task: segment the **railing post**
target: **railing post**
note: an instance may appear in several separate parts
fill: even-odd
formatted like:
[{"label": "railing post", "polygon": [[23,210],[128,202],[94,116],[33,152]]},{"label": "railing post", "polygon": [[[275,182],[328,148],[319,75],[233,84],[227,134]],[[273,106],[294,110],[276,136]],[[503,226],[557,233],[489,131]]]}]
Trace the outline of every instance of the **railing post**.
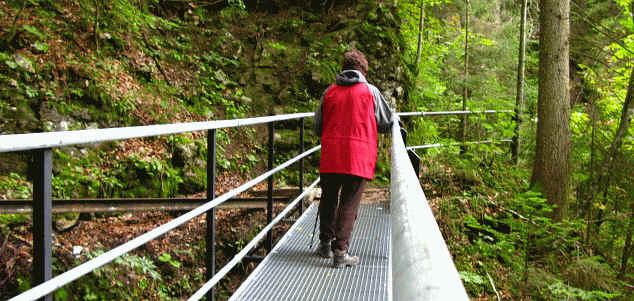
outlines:
[{"label": "railing post", "polygon": [[516,105],[515,112],[515,113],[512,118],[515,124],[514,134],[512,138],[511,147],[511,157],[514,164],[517,165],[518,163],[519,158],[520,138],[520,126],[522,121],[520,116],[521,112],[519,108]]},{"label": "railing post", "polygon": [[[268,125],[269,140],[268,159],[268,170],[272,170],[274,163],[274,122],[270,122]],[[273,191],[274,179],[272,174],[268,179],[268,188],[267,195],[268,199],[267,208],[267,225],[272,221],[273,201]],[[272,228],[267,234],[265,246],[268,254],[272,248]]]},{"label": "railing post", "polygon": [[[33,182],[33,272],[32,279],[34,285],[49,281],[52,277],[52,150],[48,148],[33,151],[34,159],[34,165],[32,170]],[[39,300],[52,301],[52,293]]]},{"label": "railing post", "polygon": [[[216,159],[216,129],[207,130],[207,202],[212,201],[215,197]],[[207,231],[206,266],[207,266],[206,273],[206,279],[209,280],[214,276],[215,272],[215,208],[211,208],[207,213],[206,218]],[[214,293],[215,289],[212,288],[206,293],[207,301],[214,301]]]},{"label": "railing post", "polygon": [[410,160],[414,169],[414,171],[417,177],[420,178],[420,168],[421,160],[417,153],[413,150],[408,150],[407,153]]},{"label": "railing post", "polygon": [[[416,152],[412,150],[408,150],[407,153],[410,160],[414,169],[415,173],[418,177],[420,177],[419,173],[421,160],[420,161],[420,157],[416,154]],[[399,122],[401,136],[403,140],[404,145],[407,146],[407,132],[403,127],[403,123]]]},{"label": "railing post", "polygon": [[[302,157],[299,161],[299,195],[303,194],[304,188],[304,168],[303,159]],[[304,143],[304,118],[300,118],[300,154],[304,152],[305,148]],[[304,205],[303,199],[300,203],[300,217],[303,213]]]}]

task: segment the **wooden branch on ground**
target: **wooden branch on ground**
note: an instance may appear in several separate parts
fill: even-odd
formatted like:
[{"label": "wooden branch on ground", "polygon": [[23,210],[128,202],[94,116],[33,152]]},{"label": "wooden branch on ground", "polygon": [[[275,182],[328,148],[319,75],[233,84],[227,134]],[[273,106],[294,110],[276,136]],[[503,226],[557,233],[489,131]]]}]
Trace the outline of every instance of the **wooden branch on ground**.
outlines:
[{"label": "wooden branch on ground", "polygon": [[22,13],[25,7],[27,1],[23,0],[22,5],[18,12],[14,18],[12,25],[11,30],[7,38],[4,42],[6,45],[6,47],[8,47],[16,36],[17,29],[16,25],[18,20]]},{"label": "wooden branch on ground", "polygon": [[163,76],[168,85],[173,87],[164,71],[155,55],[153,53],[152,49],[147,41],[147,38],[145,34],[142,34],[142,41],[144,45],[148,51],[151,58],[152,58],[160,72]]},{"label": "wooden branch on ground", "polygon": [[492,278],[489,273],[485,270],[485,272],[494,291],[497,297],[497,300],[500,301],[501,299],[499,294],[496,288]]}]

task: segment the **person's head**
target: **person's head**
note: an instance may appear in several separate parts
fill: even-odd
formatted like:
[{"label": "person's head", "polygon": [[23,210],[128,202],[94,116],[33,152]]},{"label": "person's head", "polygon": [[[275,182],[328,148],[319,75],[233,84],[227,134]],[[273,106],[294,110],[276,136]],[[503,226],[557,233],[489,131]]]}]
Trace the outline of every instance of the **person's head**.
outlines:
[{"label": "person's head", "polygon": [[343,70],[357,70],[361,72],[365,77],[368,70],[368,64],[367,60],[362,52],[358,50],[353,50],[344,53],[343,63],[342,66]]}]

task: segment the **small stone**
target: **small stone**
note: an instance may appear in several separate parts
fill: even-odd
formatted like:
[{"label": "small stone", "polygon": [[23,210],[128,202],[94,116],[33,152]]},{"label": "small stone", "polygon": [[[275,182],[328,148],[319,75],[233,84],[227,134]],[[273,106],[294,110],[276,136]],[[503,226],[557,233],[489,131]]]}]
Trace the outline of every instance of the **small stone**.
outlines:
[{"label": "small stone", "polygon": [[34,73],[35,71],[33,66],[30,60],[19,54],[15,54],[13,58],[16,64],[20,66],[23,69],[29,72]]},{"label": "small stone", "polygon": [[403,95],[403,91],[404,91],[403,87],[400,86],[395,89],[396,95],[396,96],[400,96]]},{"label": "small stone", "polygon": [[69,122],[65,120],[62,120],[57,124],[56,129],[58,131],[68,131],[69,129]]}]

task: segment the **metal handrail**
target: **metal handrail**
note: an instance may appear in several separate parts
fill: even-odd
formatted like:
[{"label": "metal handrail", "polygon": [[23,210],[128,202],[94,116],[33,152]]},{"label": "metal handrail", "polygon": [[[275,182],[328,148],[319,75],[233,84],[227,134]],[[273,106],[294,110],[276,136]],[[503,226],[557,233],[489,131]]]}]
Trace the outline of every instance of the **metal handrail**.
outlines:
[{"label": "metal handrail", "polygon": [[[458,294],[459,299],[445,298],[440,299],[461,300],[466,294],[441,234],[410,164],[402,162],[407,156],[404,143],[398,134],[400,130],[398,123],[394,121],[393,132],[392,159],[392,198],[395,220],[392,224],[392,245],[403,253],[392,260],[391,285],[396,284],[394,290],[390,285],[390,291],[395,294],[395,300],[410,300],[412,296],[452,296],[448,293]],[[216,129],[268,123],[292,119],[301,119],[314,116],[314,112],[240,119],[105,129],[8,135],[0,135],[0,152],[5,152],[46,149],[43,167],[50,177],[50,148],[134,138],[138,138],[205,130],[214,135]],[[93,259],[32,288],[9,300],[34,300],[48,295],[57,289],[110,262],[120,256],[204,213],[248,189],[282,169],[319,150],[322,146],[316,146],[277,167],[175,219],[113,249]],[[206,293],[261,240],[264,235],[291,210],[309,190],[301,192],[300,196],[268,225],[262,232],[239,253],[192,296],[189,300],[198,300]],[[420,116],[501,113],[513,111],[486,111],[411,112],[397,113],[396,116]],[[426,229],[424,237],[417,236],[416,230]],[[422,262],[417,262],[421,254],[420,250],[425,250]],[[310,187],[314,187],[320,180],[316,180]],[[415,202],[420,198],[425,202]],[[51,195],[50,191],[41,193]],[[272,129],[269,125],[270,136]]]},{"label": "metal handrail", "polygon": [[392,279],[390,289],[393,295],[393,300],[469,300],[467,294],[439,228],[407,154],[404,142],[400,134],[400,125],[395,121],[392,128],[391,180],[392,240],[392,250],[399,250],[399,255],[392,258]]},{"label": "metal handrail", "polygon": [[[9,135],[0,135],[0,152],[30,151],[33,155],[35,165],[32,169],[34,187],[32,206],[33,219],[34,261],[33,278],[37,286],[9,300],[32,300],[42,297],[46,300],[50,300],[54,290],[74,280],[203,213],[207,212],[207,278],[211,279],[214,275],[215,249],[214,251],[215,230],[214,213],[217,206],[265,179],[269,178],[269,188],[267,207],[267,220],[271,221],[273,198],[272,194],[274,173],[298,161],[300,166],[300,183],[303,183],[303,158],[320,149],[319,145],[304,153],[303,123],[305,118],[314,116],[313,112],[274,116],[212,121],[102,129]],[[52,191],[52,148],[109,141],[207,130],[207,192],[206,203],[182,216],[148,232],[130,241],[54,278],[52,276]],[[268,124],[269,138],[269,171],[241,186],[215,199],[216,134],[217,129],[252,125]],[[299,118],[300,124],[301,154],[273,169],[274,155],[274,122]],[[207,293],[208,299],[213,300],[213,290]],[[300,194],[304,191],[300,186]],[[267,250],[271,249],[267,244]]]},{"label": "metal handrail", "polygon": [[[36,300],[49,294],[61,287],[102,266],[152,240],[204,213],[238,194],[243,192],[277,172],[287,167],[321,148],[320,144],[287,161],[275,168],[222,195],[207,203],[178,217],[173,220],[139,236],[97,257],[59,275],[50,280],[38,285],[23,293],[8,300],[10,301],[23,301]],[[307,190],[301,195],[306,195]]]},{"label": "metal handrail", "polygon": [[198,122],[140,126],[116,128],[53,132],[21,134],[4,135],[0,135],[0,153],[7,152],[59,147],[127,139],[173,134],[198,131],[237,127],[252,125],[262,124],[293,119],[306,118],[314,116],[314,113],[296,113],[291,114],[272,116],[248,118],[229,120],[218,120]]},{"label": "metal handrail", "polygon": [[[194,209],[209,200],[206,198],[200,198],[178,197],[174,198],[102,198],[62,199],[52,199],[52,213],[65,213],[69,212],[80,213],[111,212],[128,211],[145,211],[149,210],[172,211],[181,211]],[[29,199],[16,199],[4,200],[0,199],[0,211],[3,214],[29,214],[33,212],[33,201]],[[251,208],[262,208],[266,209],[267,197],[240,197],[238,198],[232,198],[219,206],[220,209]],[[273,203],[289,202],[289,197],[273,197]]]},{"label": "metal handrail", "polygon": [[501,139],[503,140],[492,141],[494,140],[478,141],[470,141],[465,143],[457,142],[441,144],[431,144],[425,145],[411,146],[407,146],[406,149],[408,150],[425,149],[442,147],[453,146],[457,146],[467,144],[467,145],[474,144],[484,144],[505,143],[512,142],[512,140],[508,139]]},{"label": "metal handrail", "polygon": [[511,110],[494,110],[472,111],[465,111],[459,110],[461,111],[443,111],[427,112],[423,111],[415,112],[401,112],[396,114],[401,117],[422,116],[430,116],[451,115],[456,115],[479,114],[483,114],[506,113],[515,113]]},{"label": "metal handrail", "polygon": [[297,204],[307,194],[320,182],[320,178],[318,178],[301,194],[281,212],[265,227],[237,254],[220,270],[208,281],[193,295],[187,301],[199,300],[223,278],[227,273],[245,257],[247,256],[248,252],[252,250],[256,246],[258,242],[262,240],[272,228],[274,226],[286,216]]}]

